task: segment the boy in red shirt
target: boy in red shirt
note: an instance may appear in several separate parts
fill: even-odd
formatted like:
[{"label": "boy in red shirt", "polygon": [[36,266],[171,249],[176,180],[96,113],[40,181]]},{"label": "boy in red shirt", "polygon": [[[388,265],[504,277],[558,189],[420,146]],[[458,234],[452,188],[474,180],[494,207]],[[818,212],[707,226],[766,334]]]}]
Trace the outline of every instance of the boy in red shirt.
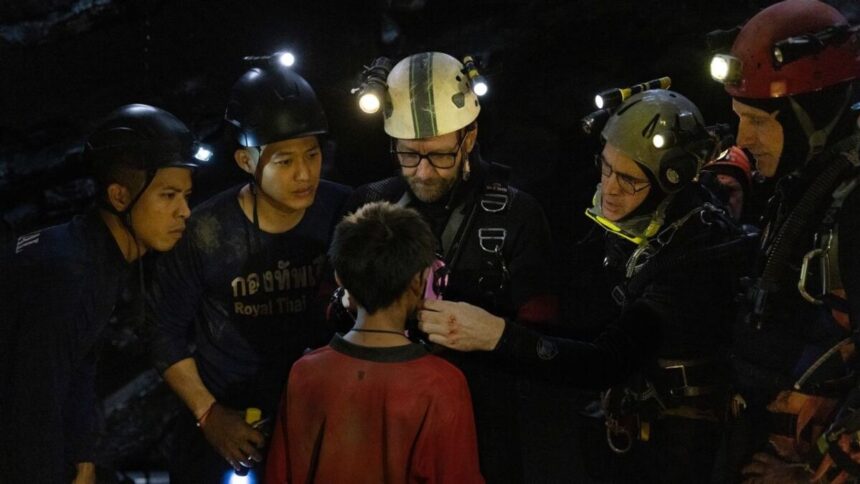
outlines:
[{"label": "boy in red shirt", "polygon": [[470,394],[462,373],[447,361],[429,354],[423,346],[411,342],[404,334],[406,319],[417,310],[432,265],[436,243],[430,229],[416,211],[381,202],[368,204],[346,218],[337,226],[329,253],[339,282],[347,289],[358,312],[354,328],[343,336],[336,335],[329,345],[309,353],[293,365],[273,436],[266,469],[266,483],[411,482],[470,484],[484,482],[479,470],[476,438]]}]

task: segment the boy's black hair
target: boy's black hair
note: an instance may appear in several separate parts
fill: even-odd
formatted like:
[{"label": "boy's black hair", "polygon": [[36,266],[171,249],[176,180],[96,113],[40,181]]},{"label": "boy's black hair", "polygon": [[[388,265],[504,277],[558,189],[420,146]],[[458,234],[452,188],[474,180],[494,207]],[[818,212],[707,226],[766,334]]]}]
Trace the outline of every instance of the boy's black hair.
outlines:
[{"label": "boy's black hair", "polygon": [[373,202],[346,216],[336,227],[329,254],[335,271],[352,298],[370,314],[391,305],[406,291],[413,277],[431,265],[435,257],[435,239],[429,226],[416,211],[393,205],[387,202]]}]

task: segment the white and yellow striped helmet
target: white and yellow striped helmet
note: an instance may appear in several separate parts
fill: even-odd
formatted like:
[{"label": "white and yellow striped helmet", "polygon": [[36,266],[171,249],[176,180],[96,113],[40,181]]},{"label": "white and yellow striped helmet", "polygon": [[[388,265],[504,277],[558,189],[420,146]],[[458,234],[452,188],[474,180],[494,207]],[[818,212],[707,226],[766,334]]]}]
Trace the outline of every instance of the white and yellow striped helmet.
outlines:
[{"label": "white and yellow striped helmet", "polygon": [[426,52],[410,56],[397,63],[388,76],[388,98],[384,104],[384,129],[389,136],[399,139],[415,139],[432,137],[454,132],[467,126],[476,119],[480,111],[480,106],[476,95],[471,90],[468,77],[463,71],[464,65],[455,58],[443,53],[435,52]]}]

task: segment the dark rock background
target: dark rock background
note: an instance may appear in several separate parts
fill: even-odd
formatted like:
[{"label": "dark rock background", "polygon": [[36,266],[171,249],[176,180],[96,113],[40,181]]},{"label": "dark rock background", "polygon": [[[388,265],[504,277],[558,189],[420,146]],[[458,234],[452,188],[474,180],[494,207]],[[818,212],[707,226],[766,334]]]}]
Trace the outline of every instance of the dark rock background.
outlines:
[{"label": "dark rock background", "polygon": [[[78,156],[85,137],[100,117],[119,105],[138,101],[163,107],[183,119],[207,142],[217,147],[213,163],[196,177],[194,201],[199,201],[242,179],[219,127],[230,85],[247,67],[240,58],[290,48],[299,58],[295,68],[312,83],[327,110],[333,135],[327,149],[329,178],[356,186],[392,173],[380,119],[362,114],[349,94],[363,65],[382,54],[398,59],[416,51],[439,50],[458,56],[468,53],[479,55],[492,88],[482,101],[479,140],[484,157],[513,166],[512,183],[534,194],[546,209],[554,234],[560,270],[553,277],[563,297],[567,332],[587,337],[600,327],[601,318],[611,312],[605,288],[599,284],[600,237],[586,237],[592,226],[581,214],[590,201],[597,177],[590,160],[597,143],[579,133],[579,119],[591,111],[594,93],[666,75],[673,77],[673,87],[696,102],[709,122],[732,122],[728,96],[709,78],[704,34],[712,29],[732,27],[773,1],[758,0],[690,1],[527,0],[513,1],[394,0],[339,1],[141,0],[3,0],[0,11],[0,242],[71,217],[89,205],[94,189]],[[134,291],[129,291],[128,304],[109,327],[99,386],[105,405],[105,428],[99,464],[107,468],[138,469],[164,468],[165,439],[176,403],[147,363],[148,329],[141,324]],[[580,472],[572,431],[544,439],[543,444],[568,445],[569,462],[546,473]],[[858,1],[834,0],[834,4],[857,22]],[[558,398],[575,400],[579,397],[563,392]]]}]

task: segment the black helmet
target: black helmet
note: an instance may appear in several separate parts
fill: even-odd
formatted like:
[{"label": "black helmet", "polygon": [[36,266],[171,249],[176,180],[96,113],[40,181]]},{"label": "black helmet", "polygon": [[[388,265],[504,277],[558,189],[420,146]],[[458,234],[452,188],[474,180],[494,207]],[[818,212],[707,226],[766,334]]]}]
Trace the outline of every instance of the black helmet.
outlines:
[{"label": "black helmet", "polygon": [[[158,169],[172,167],[179,167],[193,169],[199,167],[202,161],[207,161],[211,153],[200,146],[187,126],[172,114],[159,108],[143,104],[130,104],[119,108],[108,115],[87,140],[83,154],[84,158],[90,165],[97,182],[105,186],[116,181],[117,168],[143,171],[145,175],[144,182],[124,212],[128,213],[152,181]],[[104,208],[118,213],[105,200],[101,200]]]},{"label": "black helmet", "polygon": [[201,156],[201,149],[194,136],[185,124],[170,113],[159,108],[143,104],[130,104],[119,108],[108,115],[87,140],[84,151],[84,156],[93,166],[94,171],[98,172],[111,164],[122,163],[133,169],[144,170],[148,172],[167,167],[178,167],[197,168],[206,157]]},{"label": "black helmet", "polygon": [[249,69],[233,86],[224,119],[236,129],[236,137],[239,144],[244,147],[259,146],[283,140],[312,135],[324,134],[328,132],[328,125],[325,114],[313,90],[306,80],[291,70],[271,67]]}]

